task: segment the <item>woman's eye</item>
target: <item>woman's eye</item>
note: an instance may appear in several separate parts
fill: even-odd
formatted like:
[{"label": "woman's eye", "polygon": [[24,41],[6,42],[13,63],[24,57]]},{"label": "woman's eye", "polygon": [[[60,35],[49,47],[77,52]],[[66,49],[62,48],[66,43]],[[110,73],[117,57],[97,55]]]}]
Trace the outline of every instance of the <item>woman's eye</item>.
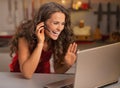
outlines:
[{"label": "woman's eye", "polygon": [[60,23],[56,22],[54,24],[56,25]]},{"label": "woman's eye", "polygon": [[[55,24],[56,25],[60,23],[57,22],[53,24]],[[61,25],[65,25],[65,23],[61,23]]]}]

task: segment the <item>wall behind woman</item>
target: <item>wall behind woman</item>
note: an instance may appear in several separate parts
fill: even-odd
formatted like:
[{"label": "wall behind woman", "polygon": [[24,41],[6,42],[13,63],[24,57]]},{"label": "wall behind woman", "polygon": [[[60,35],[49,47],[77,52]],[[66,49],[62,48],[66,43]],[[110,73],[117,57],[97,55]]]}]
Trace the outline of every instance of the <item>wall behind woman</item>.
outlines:
[{"label": "wall behind woman", "polygon": [[[98,11],[98,7],[99,3],[97,4],[92,3],[91,6],[92,6],[90,10],[84,11],[85,10],[76,11],[72,11],[71,14],[72,25],[75,26],[79,25],[80,20],[84,20],[85,21],[85,25],[90,26],[91,26],[92,30],[92,31],[96,29],[97,25],[98,21],[97,23],[98,15],[94,13],[94,12]],[[107,19],[107,14],[103,14],[102,17],[102,19],[100,23],[100,27],[102,34],[107,34],[107,22],[108,24]],[[110,31],[113,32],[111,31],[116,31],[116,22],[117,18],[116,20],[116,15],[111,14],[110,19]],[[102,8],[104,12],[107,12],[107,3],[102,3]],[[117,4],[112,4],[111,2],[111,11],[116,11]],[[120,32],[120,27],[119,30]],[[119,24],[120,26],[120,23]]]},{"label": "wall behind woman", "polygon": [[[16,5],[14,0],[0,0],[0,15],[1,13],[0,18],[0,33],[3,33],[8,32],[9,34],[13,33],[13,32],[15,28],[15,25],[16,27],[23,18],[22,8],[21,3],[22,5],[21,0],[15,0],[17,1]],[[9,2],[10,1],[12,2]]]}]

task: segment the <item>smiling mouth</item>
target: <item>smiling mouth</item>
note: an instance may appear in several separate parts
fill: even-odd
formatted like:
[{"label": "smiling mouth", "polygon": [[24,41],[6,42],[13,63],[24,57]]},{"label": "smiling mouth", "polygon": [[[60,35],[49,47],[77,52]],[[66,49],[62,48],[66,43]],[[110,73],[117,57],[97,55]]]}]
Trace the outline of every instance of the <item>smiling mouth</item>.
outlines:
[{"label": "smiling mouth", "polygon": [[50,31],[47,27],[46,25],[45,28],[46,30],[47,28],[47,32],[48,31],[52,34],[59,35],[60,33],[61,32]]},{"label": "smiling mouth", "polygon": [[60,32],[56,32],[52,31],[53,34],[60,34]]}]

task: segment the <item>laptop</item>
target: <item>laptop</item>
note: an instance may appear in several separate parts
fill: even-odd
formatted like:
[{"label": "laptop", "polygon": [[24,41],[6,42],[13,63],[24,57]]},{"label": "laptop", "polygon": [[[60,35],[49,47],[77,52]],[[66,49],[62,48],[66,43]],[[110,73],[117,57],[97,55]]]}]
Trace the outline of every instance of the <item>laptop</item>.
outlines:
[{"label": "laptop", "polygon": [[70,79],[61,80],[56,82],[50,83],[45,85],[45,88],[97,88],[106,86],[117,82],[120,76],[120,42],[117,43],[115,43],[98,47],[93,48],[80,51],[79,50],[77,54],[78,54],[76,66],[75,77],[69,78]]}]

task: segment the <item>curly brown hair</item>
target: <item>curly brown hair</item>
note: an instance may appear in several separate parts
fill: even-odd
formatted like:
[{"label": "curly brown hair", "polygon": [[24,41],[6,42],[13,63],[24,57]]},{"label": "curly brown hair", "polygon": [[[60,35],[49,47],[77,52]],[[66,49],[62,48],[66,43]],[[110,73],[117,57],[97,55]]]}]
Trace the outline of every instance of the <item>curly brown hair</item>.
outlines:
[{"label": "curly brown hair", "polygon": [[[17,29],[17,30],[10,43],[10,51],[11,49],[10,55],[12,56],[13,53],[17,52],[18,48],[18,40],[20,37],[24,37],[28,42],[30,51],[32,54],[32,52],[36,46],[37,42],[37,37],[36,39],[35,33],[36,25],[41,22],[44,22],[50,18],[53,13],[57,12],[61,12],[65,14],[65,25],[63,30],[59,36],[57,40],[53,40],[49,38],[50,39],[45,39],[48,43],[48,45],[53,52],[54,60],[55,63],[62,62],[65,54],[66,54],[69,44],[74,42],[74,36],[71,28],[71,24],[69,12],[67,9],[60,5],[54,2],[49,2],[51,3],[47,3],[41,6],[34,18],[31,20],[29,20],[23,23],[21,23]],[[61,58],[63,59],[58,59]]]}]

